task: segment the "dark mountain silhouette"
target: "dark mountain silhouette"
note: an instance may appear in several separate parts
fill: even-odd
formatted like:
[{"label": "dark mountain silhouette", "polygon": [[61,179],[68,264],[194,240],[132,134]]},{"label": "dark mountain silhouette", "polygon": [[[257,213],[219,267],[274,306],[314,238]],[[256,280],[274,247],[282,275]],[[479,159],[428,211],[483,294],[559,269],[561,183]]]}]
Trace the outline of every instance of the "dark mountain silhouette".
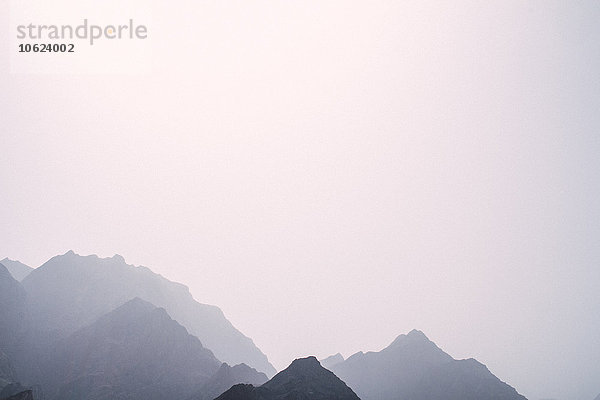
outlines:
[{"label": "dark mountain silhouette", "polygon": [[259,387],[255,387],[251,385],[239,384],[234,386],[217,398],[217,400],[316,400],[359,400],[358,396],[332,372],[322,367],[314,356],[295,360],[288,368],[275,375],[271,380]]},{"label": "dark mountain silhouette", "polygon": [[487,399],[500,400],[526,400],[516,390],[493,375],[484,365],[473,359],[463,360],[456,360],[444,352],[419,331],[413,330],[407,335],[401,335],[386,348],[379,352],[356,353],[343,362],[332,366],[332,371],[351,386],[363,400],[483,400]]},{"label": "dark mountain silhouette", "polygon": [[336,354],[328,357],[324,359],[320,360],[320,363],[324,368],[329,369],[334,365],[344,361],[344,357],[339,353]]},{"label": "dark mountain silhouette", "polygon": [[11,260],[7,258],[2,260],[1,259],[0,263],[4,265],[8,270],[14,278],[16,281],[21,281],[34,269],[18,261]]},{"label": "dark mountain silhouette", "polygon": [[224,362],[219,369],[210,379],[206,384],[202,385],[195,395],[191,396],[189,400],[212,400],[236,384],[249,384],[257,386],[261,385],[268,381],[268,377],[263,373],[259,372],[252,368],[242,364],[231,367]]},{"label": "dark mountain silhouette", "polygon": [[43,362],[43,374],[36,379],[41,383],[47,398],[59,400],[101,399],[156,400],[169,398],[184,399],[190,396],[198,385],[206,382],[219,368],[221,364],[208,349],[204,348],[199,340],[187,332],[185,328],[169,317],[166,311],[136,297],[92,324],[77,331],[59,343]]},{"label": "dark mountain silhouette", "polygon": [[32,320],[36,328],[45,330],[42,335],[48,341],[65,337],[80,328],[93,322],[102,315],[109,312],[134,297],[139,297],[165,309],[171,316],[201,340],[204,346],[212,350],[217,358],[232,365],[244,363],[270,375],[276,372],[266,357],[254,344],[251,339],[245,336],[230,323],[218,307],[199,303],[194,300],[186,286],[168,280],[145,267],[137,267],[126,264],[123,258],[117,255],[111,258],[99,258],[95,255],[82,257],[70,251],[64,255],[55,257],[30,273],[22,282],[28,294]]}]

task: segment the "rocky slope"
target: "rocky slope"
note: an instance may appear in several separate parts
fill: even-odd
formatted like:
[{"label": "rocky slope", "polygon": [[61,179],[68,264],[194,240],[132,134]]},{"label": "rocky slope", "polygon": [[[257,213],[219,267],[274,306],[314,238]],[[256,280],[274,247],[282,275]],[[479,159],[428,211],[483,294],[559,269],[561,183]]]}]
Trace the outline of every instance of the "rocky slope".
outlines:
[{"label": "rocky slope", "polygon": [[166,311],[136,297],[92,324],[79,330],[60,342],[43,362],[43,373],[35,380],[41,383],[47,398],[59,400],[76,400],[85,398],[89,400],[108,399],[156,400],[168,398],[184,399],[190,396],[197,385],[204,383],[216,372],[221,364],[208,349],[204,348],[198,339],[187,332],[185,328],[169,317]]}]

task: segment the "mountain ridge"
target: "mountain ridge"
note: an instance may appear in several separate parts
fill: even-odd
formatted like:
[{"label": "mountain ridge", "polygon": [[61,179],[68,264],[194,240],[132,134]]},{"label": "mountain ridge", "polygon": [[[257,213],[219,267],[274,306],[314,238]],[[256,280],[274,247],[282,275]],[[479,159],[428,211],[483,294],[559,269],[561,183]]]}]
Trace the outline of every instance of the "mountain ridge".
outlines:
[{"label": "mountain ridge", "polygon": [[78,330],[59,342],[46,359],[42,360],[43,372],[37,379],[50,399],[63,400],[124,398],[141,399],[185,398],[191,394],[196,385],[206,382],[218,369],[222,363],[179,323],[170,317],[165,310],[139,298],[135,298],[103,316],[93,323]]},{"label": "mountain ridge", "polygon": [[330,367],[346,360],[344,358],[339,352],[335,354],[325,358],[319,361],[324,368],[329,369],[330,369]]},{"label": "mountain ridge", "polygon": [[79,256],[71,250],[64,254],[53,257],[41,266],[32,271],[22,282],[30,298],[30,308],[33,312],[32,319],[37,326],[46,327],[47,336],[61,338],[90,323],[99,317],[134,297],[139,297],[159,307],[165,308],[170,316],[187,328],[189,332],[198,337],[205,346],[211,349],[220,360],[234,365],[244,363],[270,375],[276,372],[264,354],[256,346],[252,340],[237,330],[218,307],[197,302],[191,294],[187,286],[169,280],[146,267],[127,264],[122,256],[116,255],[109,258],[101,258],[95,255]]},{"label": "mountain ridge", "polygon": [[422,332],[417,330],[413,330],[407,334],[399,335],[385,348],[378,352],[356,353],[343,362],[333,365],[331,370],[353,388],[362,400],[475,400],[485,398],[492,398],[496,400],[526,400],[524,396],[520,395],[516,390],[492,374],[485,365],[474,359],[456,360],[441,349]]},{"label": "mountain ridge", "polygon": [[8,257],[7,257],[0,261],[0,263],[4,265],[11,274],[15,280],[21,282],[30,272],[35,269],[19,261],[9,259]]}]

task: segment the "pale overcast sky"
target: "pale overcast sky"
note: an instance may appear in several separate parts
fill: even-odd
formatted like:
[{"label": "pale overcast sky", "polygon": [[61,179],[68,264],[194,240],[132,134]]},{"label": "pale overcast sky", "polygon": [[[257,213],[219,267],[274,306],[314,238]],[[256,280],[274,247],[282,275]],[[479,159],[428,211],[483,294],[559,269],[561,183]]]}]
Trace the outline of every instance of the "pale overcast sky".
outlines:
[{"label": "pale overcast sky", "polygon": [[[148,26],[154,72],[135,74],[10,74],[8,30],[0,31],[0,259],[6,256],[36,266],[69,248],[81,254],[123,255],[129,263],[147,266],[169,278],[187,284],[198,301],[216,305],[281,368],[298,356],[380,350],[398,335],[417,327],[455,358],[475,357],[531,400],[550,397],[565,400],[592,400],[600,391],[600,7],[599,1],[494,1],[496,2],[317,1],[205,1],[153,2]],[[8,25],[8,4],[1,2],[2,25]]]}]

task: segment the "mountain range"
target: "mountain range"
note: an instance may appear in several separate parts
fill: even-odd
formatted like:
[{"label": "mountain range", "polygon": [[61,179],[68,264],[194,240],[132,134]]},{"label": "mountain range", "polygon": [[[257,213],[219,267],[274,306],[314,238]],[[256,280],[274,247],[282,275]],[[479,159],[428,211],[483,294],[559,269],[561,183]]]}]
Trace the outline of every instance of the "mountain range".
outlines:
[{"label": "mountain range", "polygon": [[58,343],[43,362],[43,374],[36,379],[43,385],[47,398],[59,400],[98,399],[141,399],[156,400],[168,398],[186,399],[198,385],[206,382],[219,368],[221,362],[179,323],[171,318],[163,308],[159,308],[139,298],[135,298],[100,318],[90,325],[80,329]]},{"label": "mountain range", "polygon": [[94,255],[83,257],[70,251],[63,255],[54,257],[44,264],[34,270],[21,282],[28,295],[28,302],[31,312],[32,323],[45,330],[44,336],[60,339],[93,322],[100,317],[133,298],[138,297],[166,310],[168,314],[186,328],[190,334],[198,337],[203,344],[212,351],[219,360],[233,365],[244,363],[270,376],[276,372],[266,357],[254,344],[251,339],[245,336],[230,323],[218,307],[196,302],[186,286],[168,280],[145,267],[128,265],[119,254],[111,258],[100,258]]},{"label": "mountain range", "polygon": [[354,389],[362,400],[478,400],[484,399],[505,400],[526,400],[516,390],[493,375],[485,366],[474,359],[456,360],[442,350],[425,336],[422,331],[414,330],[406,335],[400,335],[387,347],[379,352],[357,353],[345,360],[330,367],[332,371]]},{"label": "mountain range", "polygon": [[[207,324],[204,329],[223,342],[220,346],[238,348],[250,355],[259,353],[270,367],[265,356],[246,338],[229,323],[218,308],[195,302],[185,286],[171,282],[143,267],[128,266],[119,256],[102,260],[96,256],[83,257],[70,253],[56,257],[37,269],[20,284],[5,266],[0,264],[0,389],[5,398],[38,386],[32,392],[36,400],[49,399],[156,399],[174,396],[183,399],[193,396],[214,398],[234,384],[242,382],[261,384],[268,380],[268,376],[242,363],[231,367],[220,360],[193,335],[164,309],[138,297],[129,298],[138,292],[158,303],[169,304],[170,308],[192,320],[192,326]],[[96,316],[106,308],[106,313]],[[120,300],[125,300],[111,309]]]},{"label": "mountain range", "polygon": [[[167,398],[187,400],[250,400],[300,399],[381,400],[525,400],[516,390],[493,375],[484,365],[473,359],[455,360],[417,330],[399,336],[387,347],[379,352],[357,353],[346,359],[339,353],[320,361],[313,357],[297,359],[270,380],[265,370],[275,372],[263,353],[228,321],[218,307],[197,303],[184,285],[172,282],[146,268],[129,265],[119,255],[111,258],[84,257],[68,252],[31,271],[21,283],[0,263],[0,397],[23,396],[37,400],[109,400],[155,400]],[[225,362],[219,355],[235,360],[249,360],[248,364]]]}]

